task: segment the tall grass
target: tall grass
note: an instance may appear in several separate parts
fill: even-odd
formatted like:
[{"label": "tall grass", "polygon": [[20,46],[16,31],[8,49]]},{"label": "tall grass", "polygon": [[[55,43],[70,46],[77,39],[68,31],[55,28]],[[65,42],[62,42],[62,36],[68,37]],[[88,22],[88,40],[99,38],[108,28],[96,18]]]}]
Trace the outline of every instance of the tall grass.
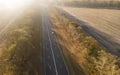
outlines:
[{"label": "tall grass", "polygon": [[3,34],[0,45],[2,48],[2,53],[0,59],[0,75],[41,75],[41,55],[40,48],[41,50],[40,43],[40,23],[41,25],[40,19],[40,15],[39,6],[36,5],[32,6],[34,5],[31,6],[25,10],[23,14],[10,25],[6,31],[8,31]]},{"label": "tall grass", "polygon": [[[81,27],[74,22],[73,22],[66,17],[62,14],[55,10],[54,9],[54,13],[52,17],[52,20],[56,29],[56,32],[60,41],[59,41],[62,46],[63,46],[65,51],[62,52],[67,52],[64,54],[70,54],[68,55],[67,55],[69,59],[72,59],[68,61],[71,62],[72,62],[72,66],[74,67],[75,72],[77,72],[75,75],[79,75],[78,74],[78,72],[80,72],[79,74],[81,74],[82,73],[80,67],[83,69],[84,73],[88,74],[89,75],[118,75],[120,74],[120,70],[119,63],[120,61],[118,57],[111,54],[107,52],[106,51],[104,48],[100,47],[99,43],[92,37],[84,33]],[[76,70],[75,68],[76,65]],[[74,65],[73,63],[74,61]]]}]

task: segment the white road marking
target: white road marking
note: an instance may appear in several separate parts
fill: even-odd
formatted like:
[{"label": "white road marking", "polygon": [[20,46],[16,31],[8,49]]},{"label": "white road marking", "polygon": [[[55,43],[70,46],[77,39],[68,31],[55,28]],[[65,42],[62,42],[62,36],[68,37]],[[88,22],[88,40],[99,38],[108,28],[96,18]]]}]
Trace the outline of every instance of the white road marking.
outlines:
[{"label": "white road marking", "polygon": [[50,64],[48,64],[48,66],[50,69],[51,71],[52,69],[52,68]]},{"label": "white road marking", "polygon": [[56,75],[59,75],[57,70],[57,66],[55,60],[55,58],[52,46],[52,42],[50,38],[50,34],[48,29],[48,25],[47,28],[47,30],[50,43],[50,45],[52,53],[54,63],[55,67]]},{"label": "white road marking", "polygon": [[55,36],[55,40],[58,48],[59,48],[61,56],[62,54],[63,61],[65,65],[66,69],[68,73],[68,75],[70,75],[68,68],[65,62],[65,59],[62,52],[60,47],[58,43],[58,41],[56,35],[53,36]]},{"label": "white road marking", "polygon": [[[44,26],[44,21],[43,14],[41,14],[42,16],[42,20],[41,18],[42,22],[42,27],[44,30],[43,26],[44,28],[43,24]],[[46,70],[45,72],[46,66],[44,63],[44,71],[45,75],[46,75]],[[45,53],[44,55],[44,60],[43,60],[45,64]],[[43,46],[43,49],[45,49],[45,46]]]},{"label": "white road marking", "polygon": [[[60,51],[61,56],[62,54],[63,61],[67,70],[68,74],[69,75],[70,75],[69,72],[68,68],[65,62],[65,59],[61,50],[60,45],[59,47],[58,43],[57,44],[57,45]],[[56,43],[57,41],[58,42],[56,35],[55,37]]]}]

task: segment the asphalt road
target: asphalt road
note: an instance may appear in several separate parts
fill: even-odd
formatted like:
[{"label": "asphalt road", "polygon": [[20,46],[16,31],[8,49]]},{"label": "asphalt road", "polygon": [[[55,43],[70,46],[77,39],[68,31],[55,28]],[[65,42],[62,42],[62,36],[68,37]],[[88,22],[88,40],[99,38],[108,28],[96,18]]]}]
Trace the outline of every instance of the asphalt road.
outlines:
[{"label": "asphalt road", "polygon": [[69,75],[68,69],[65,62],[61,49],[58,43],[57,44],[57,39],[55,35],[55,32],[53,31],[53,27],[47,12],[45,7],[42,7],[42,13],[41,11],[42,21],[42,44],[43,50],[42,48],[43,52],[43,75]]},{"label": "asphalt road", "polygon": [[98,41],[101,46],[102,47],[106,49],[106,51],[107,51],[114,55],[119,56],[120,56],[120,43],[115,42],[114,39],[112,39],[110,35],[107,34],[102,32],[103,31],[98,30],[90,25],[91,24],[87,23],[80,19],[69,13],[61,8],[58,7],[58,8],[62,14],[69,18],[70,19],[75,22],[82,27],[83,31],[87,34],[93,37]]}]

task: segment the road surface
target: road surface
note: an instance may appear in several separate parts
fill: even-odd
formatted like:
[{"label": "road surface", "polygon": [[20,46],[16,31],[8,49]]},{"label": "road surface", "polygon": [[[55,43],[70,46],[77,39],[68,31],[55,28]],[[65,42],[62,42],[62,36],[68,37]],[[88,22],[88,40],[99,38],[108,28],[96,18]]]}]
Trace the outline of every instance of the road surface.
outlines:
[{"label": "road surface", "polygon": [[52,24],[49,17],[45,7],[40,8],[42,9],[41,15],[42,17],[42,38],[43,42],[42,40],[43,45],[42,43],[43,51],[43,75],[69,75],[69,73],[66,65],[64,59],[61,49],[58,43],[57,44],[57,40],[55,34],[53,30]]},{"label": "road surface", "polygon": [[63,7],[59,9],[62,11],[63,15],[64,14],[69,18],[74,21],[82,27],[84,32],[92,36],[99,42],[102,47],[106,48],[107,51],[115,55],[120,56],[120,25],[119,21],[120,17],[119,14],[120,16],[120,10],[113,10],[101,9],[97,9],[81,8],[75,8],[67,7]]}]

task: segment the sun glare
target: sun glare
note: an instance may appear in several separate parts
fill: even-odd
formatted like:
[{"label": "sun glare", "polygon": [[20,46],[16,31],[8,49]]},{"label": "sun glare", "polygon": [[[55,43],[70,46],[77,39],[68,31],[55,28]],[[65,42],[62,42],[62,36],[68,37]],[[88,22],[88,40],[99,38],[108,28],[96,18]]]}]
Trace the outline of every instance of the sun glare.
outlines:
[{"label": "sun glare", "polygon": [[40,0],[40,4],[43,5],[47,6],[48,5],[52,3],[55,3],[57,1],[55,0]]},{"label": "sun glare", "polygon": [[31,0],[0,0],[0,7],[3,7],[9,9],[14,9],[23,7],[27,4],[30,3]]}]

